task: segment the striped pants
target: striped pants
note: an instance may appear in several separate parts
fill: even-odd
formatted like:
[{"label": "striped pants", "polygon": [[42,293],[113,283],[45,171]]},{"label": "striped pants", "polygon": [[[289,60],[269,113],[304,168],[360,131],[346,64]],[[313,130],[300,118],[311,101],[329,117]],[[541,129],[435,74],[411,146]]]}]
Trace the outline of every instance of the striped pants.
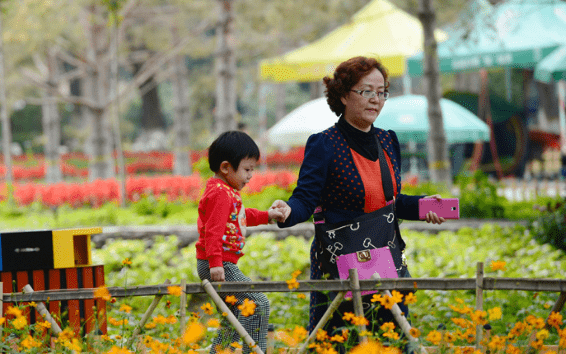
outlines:
[{"label": "striped pants", "polygon": [[[265,294],[261,293],[239,293],[229,294],[225,293],[220,296],[224,299],[231,294],[237,298],[237,303],[233,305],[227,304],[232,312],[261,350],[265,353],[267,348],[267,339],[268,323],[270,311],[269,301]],[[218,347],[224,348],[230,345],[231,343],[240,341],[240,336],[227,319],[223,315],[221,325],[213,342],[210,354],[215,354]],[[251,282],[251,279],[243,274],[237,265],[229,262],[223,262],[225,274],[225,281],[232,282]],[[237,307],[242,304],[246,298],[254,302],[257,306],[254,314],[246,317],[241,314]],[[197,270],[201,280],[206,279],[210,281],[210,277],[209,264],[207,260],[197,260]],[[244,342],[243,349],[243,354],[252,352],[248,346]]]}]

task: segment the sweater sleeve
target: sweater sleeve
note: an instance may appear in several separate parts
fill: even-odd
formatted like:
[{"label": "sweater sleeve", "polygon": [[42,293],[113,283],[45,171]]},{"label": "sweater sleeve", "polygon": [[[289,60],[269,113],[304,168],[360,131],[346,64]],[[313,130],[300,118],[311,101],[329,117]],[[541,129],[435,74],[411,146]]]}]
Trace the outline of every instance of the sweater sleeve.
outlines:
[{"label": "sweater sleeve", "polygon": [[225,233],[227,221],[229,220],[231,211],[232,201],[228,193],[219,189],[217,192],[211,195],[207,202],[206,211],[209,215],[206,221],[205,226],[204,247],[206,251],[206,256],[209,262],[209,268],[222,267],[223,256],[222,237]]},{"label": "sweater sleeve", "polygon": [[297,185],[287,204],[291,207],[291,212],[285,223],[278,223],[278,227],[289,227],[308,220],[320,202],[322,193],[327,176],[329,163],[333,155],[333,149],[332,142],[322,133],[318,133],[310,136],[306,143],[304,159],[300,169]]},{"label": "sweater sleeve", "polygon": [[247,226],[256,226],[261,225],[268,224],[269,220],[269,218],[268,211],[261,211],[257,209],[251,208],[245,208],[246,218],[246,222]]}]

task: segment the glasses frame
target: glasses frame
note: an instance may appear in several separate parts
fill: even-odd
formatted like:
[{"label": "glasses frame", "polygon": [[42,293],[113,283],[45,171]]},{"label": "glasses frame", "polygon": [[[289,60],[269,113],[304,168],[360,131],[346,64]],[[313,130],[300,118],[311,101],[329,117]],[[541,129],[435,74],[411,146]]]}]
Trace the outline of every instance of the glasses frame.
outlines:
[{"label": "glasses frame", "polygon": [[363,97],[369,99],[373,98],[377,96],[379,100],[386,101],[389,97],[389,92],[378,92],[370,90],[352,90],[350,91],[355,92],[359,94]]}]

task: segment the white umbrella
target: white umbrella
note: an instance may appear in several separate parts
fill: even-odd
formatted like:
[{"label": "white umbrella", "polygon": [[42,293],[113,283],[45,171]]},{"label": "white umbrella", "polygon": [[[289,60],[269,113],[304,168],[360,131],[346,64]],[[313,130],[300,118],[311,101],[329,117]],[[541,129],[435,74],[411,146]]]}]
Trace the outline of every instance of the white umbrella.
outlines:
[{"label": "white umbrella", "polygon": [[304,146],[309,136],[322,131],[331,126],[338,121],[338,117],[329,109],[325,96],[308,102],[300,106],[288,114],[267,131],[268,142],[273,145],[282,147],[289,146]]},{"label": "white umbrella", "polygon": [[[330,109],[324,97],[303,104],[287,115],[267,131],[269,144],[282,147],[295,146],[304,146],[309,136],[322,131],[336,123],[338,118]],[[426,142],[428,134],[427,102],[425,97],[420,95],[405,95],[389,99],[383,108],[374,125],[383,129],[394,129],[401,143],[416,142]],[[489,141],[489,127],[475,115],[467,109],[452,101],[442,98],[441,105],[448,144],[471,142],[479,140]]]}]

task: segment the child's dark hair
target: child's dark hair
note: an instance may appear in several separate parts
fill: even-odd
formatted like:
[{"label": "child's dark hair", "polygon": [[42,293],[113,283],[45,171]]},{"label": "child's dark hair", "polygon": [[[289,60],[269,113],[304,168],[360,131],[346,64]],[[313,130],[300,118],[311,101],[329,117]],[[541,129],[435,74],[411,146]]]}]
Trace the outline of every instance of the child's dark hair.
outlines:
[{"label": "child's dark hair", "polygon": [[258,146],[250,136],[243,132],[239,131],[228,131],[221,134],[211,145],[208,150],[209,167],[215,173],[219,171],[220,165],[223,161],[228,161],[234,170],[237,170],[242,159],[251,158],[259,160],[260,156],[260,152]]}]

